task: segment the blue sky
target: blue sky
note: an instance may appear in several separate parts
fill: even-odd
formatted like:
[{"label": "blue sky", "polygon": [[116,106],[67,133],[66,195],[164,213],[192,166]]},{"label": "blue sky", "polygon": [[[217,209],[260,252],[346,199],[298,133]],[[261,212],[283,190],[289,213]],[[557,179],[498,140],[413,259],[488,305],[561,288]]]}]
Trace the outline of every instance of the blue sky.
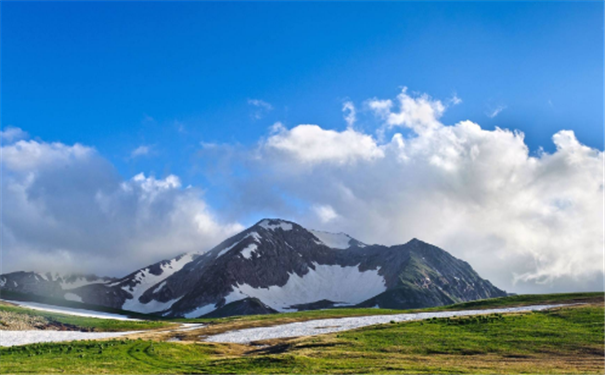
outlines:
[{"label": "blue sky", "polygon": [[[6,209],[2,228],[6,253],[32,252],[30,257],[49,263],[58,252],[76,263],[106,264],[115,272],[113,261],[90,258],[106,251],[129,251],[133,259],[123,261],[123,271],[181,252],[210,247],[223,238],[265,216],[279,216],[321,229],[348,232],[367,242],[402,243],[416,236],[451,251],[509,290],[534,291],[591,290],[602,287],[602,193],[604,49],[603,2],[262,2],[1,2],[1,118],[5,201],[15,205]],[[355,107],[356,115],[349,130],[342,112],[346,102]],[[11,126],[30,134],[21,144],[7,135]],[[23,269],[22,256],[14,256],[14,269]],[[522,131],[526,138],[500,131],[496,128]],[[58,237],[59,228],[79,235]],[[126,237],[127,227],[138,233]]]},{"label": "blue sky", "polygon": [[[341,115],[342,102],[347,98],[359,103],[371,97],[394,97],[402,86],[443,99],[456,93],[464,103],[446,112],[444,123],[470,119],[489,129],[497,126],[524,131],[529,148],[554,150],[550,137],[560,129],[573,129],[581,143],[603,150],[603,3],[409,3],[177,3],[2,3],[2,126],[14,125],[41,139],[92,145],[113,161],[125,177],[141,170],[160,176],[176,172],[185,182],[203,182],[189,167],[191,155],[200,142],[235,142],[252,145],[277,120],[289,127],[302,123],[320,124],[324,128],[342,129],[346,126]],[[248,99],[260,99],[270,103],[274,109],[260,120],[253,119]],[[153,145],[151,158],[128,159],[131,150],[141,145]],[[485,114],[504,108],[494,119]]]}]

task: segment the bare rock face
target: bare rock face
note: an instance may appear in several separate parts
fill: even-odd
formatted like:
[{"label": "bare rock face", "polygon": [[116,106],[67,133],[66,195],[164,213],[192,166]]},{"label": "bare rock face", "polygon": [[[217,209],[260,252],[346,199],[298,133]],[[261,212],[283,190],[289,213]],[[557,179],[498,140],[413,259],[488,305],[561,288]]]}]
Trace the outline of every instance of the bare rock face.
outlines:
[{"label": "bare rock face", "polygon": [[502,296],[507,294],[480,277],[469,264],[436,247],[416,239],[398,246],[367,245],[347,235],[308,230],[293,222],[276,219],[264,219],[246,230],[226,240],[206,253],[186,254],[145,267],[117,280],[92,277],[88,280],[73,278],[70,285],[63,277],[60,282],[44,280],[32,273],[14,273],[0,276],[0,288],[33,294],[57,296],[92,304],[144,313],[150,313],[173,317],[221,316],[266,313],[350,306],[397,308],[420,308]]}]

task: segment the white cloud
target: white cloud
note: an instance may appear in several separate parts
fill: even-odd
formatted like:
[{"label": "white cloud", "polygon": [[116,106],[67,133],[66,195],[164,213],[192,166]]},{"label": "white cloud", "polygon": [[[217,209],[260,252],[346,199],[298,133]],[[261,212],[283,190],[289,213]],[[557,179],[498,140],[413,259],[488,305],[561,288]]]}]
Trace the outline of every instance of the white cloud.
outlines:
[{"label": "white cloud", "polygon": [[333,208],[332,206],[328,205],[314,205],[313,204],[312,209],[315,213],[321,222],[322,223],[327,223],[332,221],[338,218],[339,216]]},{"label": "white cloud", "polygon": [[393,112],[392,109],[394,105],[392,99],[385,100],[371,99],[366,103],[372,111],[379,117],[383,119],[388,128],[392,128],[398,126],[403,126],[411,128],[418,133],[439,126],[438,120],[442,115],[446,107],[440,100],[433,100],[427,94],[415,95],[408,95],[406,86],[397,97],[399,112]]},{"label": "white cloud", "polygon": [[278,132],[269,137],[263,146],[265,151],[278,154],[286,159],[290,159],[308,166],[324,163],[328,163],[337,165],[354,164],[358,162],[371,160],[383,157],[383,152],[371,136],[359,133],[351,129],[340,132],[332,130],[325,130],[316,125],[306,125],[299,125],[292,129],[278,128]]},{"label": "white cloud", "polygon": [[172,175],[162,178],[139,174],[128,180],[121,179],[112,165],[92,148],[78,144],[70,145],[33,141],[20,141],[2,148],[2,166],[3,218],[0,229],[3,240],[2,259],[2,272],[37,269],[91,272],[121,276],[137,268],[184,252],[205,250],[243,228],[237,222],[224,223],[217,219],[202,198],[201,191],[195,188],[183,189],[179,177]]},{"label": "white cloud", "polygon": [[458,105],[462,103],[463,102],[461,98],[456,95],[458,94],[454,93],[453,95],[448,101],[450,105]]},{"label": "white cloud", "polygon": [[273,106],[269,103],[259,99],[248,99],[248,104],[256,108],[252,115],[254,119],[260,119],[269,112],[273,110]]},{"label": "white cloud", "polygon": [[346,121],[347,125],[348,128],[352,128],[356,121],[356,110],[354,104],[350,101],[346,101],[343,105],[342,109],[345,121]]},{"label": "white cloud", "polygon": [[4,141],[9,143],[15,141],[28,138],[28,133],[17,127],[9,126],[4,129],[5,130],[0,131],[0,141]]},{"label": "white cloud", "polygon": [[503,110],[507,108],[505,105],[499,105],[494,108],[489,110],[484,114],[490,118],[494,118],[500,114]]},{"label": "white cloud", "polygon": [[286,129],[282,122],[278,122],[280,121],[276,122],[269,128],[271,136],[272,135],[277,134],[286,131]]},{"label": "white cloud", "polygon": [[15,143],[3,147],[3,163],[9,170],[16,171],[32,171],[54,165],[69,164],[75,161],[87,160],[95,153],[94,149],[77,143],[72,146],[68,146],[57,142],[51,143],[39,142],[32,140],[28,141],[22,140]]},{"label": "white cloud", "polygon": [[[233,218],[256,216],[261,212],[294,219],[311,228],[345,232],[367,243],[399,244],[416,237],[434,244],[469,262],[478,272],[498,286],[514,292],[550,292],[580,290],[603,290],[603,152],[581,144],[572,131],[564,130],[552,135],[556,151],[531,153],[521,132],[504,129],[486,130],[472,120],[446,125],[439,120],[448,106],[424,94],[411,95],[404,89],[396,99],[371,99],[365,103],[381,122],[386,140],[351,128],[341,131],[329,130],[316,125],[299,125],[289,129],[277,122],[252,150],[240,145],[204,144],[199,152],[201,162],[209,161],[210,178],[228,196],[219,219],[207,205],[197,188],[183,188],[177,175],[160,178],[140,174],[123,181],[109,162],[88,146],[21,140],[2,148],[4,175],[2,181],[4,218],[0,229],[3,240],[3,271],[31,268],[32,259],[45,268],[73,265],[80,269],[117,274],[180,252],[207,248],[242,228]],[[402,127],[411,128],[411,135],[396,133]],[[232,173],[234,165],[246,173]],[[119,265],[111,259],[119,256]]]},{"label": "white cloud", "polygon": [[141,156],[149,155],[151,151],[151,146],[143,145],[141,145],[133,150],[131,153],[131,158],[135,158]]},{"label": "white cloud", "polygon": [[[450,126],[438,121],[446,107],[426,95],[409,96],[405,90],[398,96],[396,110],[392,100],[372,99],[366,103],[388,127],[409,126],[415,131],[410,137],[397,134],[383,143],[369,135],[351,130],[340,132],[323,129],[316,125],[300,125],[271,136],[261,143],[260,152],[248,165],[251,171],[246,180],[236,181],[234,187],[244,208],[254,201],[263,201],[263,209],[287,217],[294,217],[311,227],[346,232],[368,243],[398,244],[416,237],[439,246],[467,261],[484,276],[509,291],[526,292],[602,289],[603,265],[603,152],[582,145],[571,131],[560,131],[553,136],[556,152],[532,155],[524,141],[524,133],[497,128],[491,132],[470,121],[463,121]],[[338,214],[338,220],[328,220],[331,211]],[[305,215],[297,212],[306,204],[309,209]]]}]

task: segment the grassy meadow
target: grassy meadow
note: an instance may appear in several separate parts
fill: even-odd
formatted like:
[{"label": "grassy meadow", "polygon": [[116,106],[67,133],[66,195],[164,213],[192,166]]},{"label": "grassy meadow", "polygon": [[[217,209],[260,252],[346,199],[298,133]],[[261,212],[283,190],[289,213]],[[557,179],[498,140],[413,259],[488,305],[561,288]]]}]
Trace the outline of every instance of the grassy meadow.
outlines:
[{"label": "grassy meadow", "polygon": [[14,305],[0,301],[0,335],[3,329],[11,329],[12,322],[22,322],[32,321],[41,326],[46,327],[52,327],[60,329],[67,329],[84,331],[109,332],[144,330],[164,328],[175,326],[175,324],[167,321],[156,321],[146,320],[134,321],[103,319],[88,317],[83,317],[51,312],[30,309]]},{"label": "grassy meadow", "polygon": [[[538,312],[437,319],[420,322],[407,322],[378,325],[345,332],[303,338],[271,340],[248,345],[125,339],[63,343],[36,344],[0,349],[0,373],[65,373],[76,374],[99,373],[142,374],[181,373],[451,373],[555,373],[568,374],[605,372],[603,293],[585,294],[526,296],[515,296],[463,304],[469,308],[515,306],[521,304],[582,302],[584,304]],[[213,324],[227,324],[241,319],[267,321],[271,316],[215,319]],[[296,315],[324,317],[320,312],[303,312]],[[335,314],[330,310],[323,313]]]}]

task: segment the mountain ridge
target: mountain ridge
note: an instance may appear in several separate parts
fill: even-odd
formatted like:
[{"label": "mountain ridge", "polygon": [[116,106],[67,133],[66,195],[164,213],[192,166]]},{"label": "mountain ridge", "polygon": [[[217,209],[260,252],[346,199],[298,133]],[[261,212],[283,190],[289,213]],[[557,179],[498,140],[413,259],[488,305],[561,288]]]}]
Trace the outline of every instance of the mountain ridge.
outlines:
[{"label": "mountain ridge", "polygon": [[[251,227],[231,237],[204,253],[187,253],[149,265],[120,278],[87,283],[68,290],[47,284],[55,281],[36,279],[40,286],[37,290],[33,281],[28,284],[27,293],[49,293],[53,296],[142,313],[150,313],[170,317],[190,317],[293,311],[307,309],[352,306],[399,308],[429,307],[478,299],[503,296],[507,294],[480,277],[467,262],[454,257],[444,250],[415,238],[404,244],[391,246],[365,244],[344,233],[333,233],[307,229],[294,222],[280,219],[262,219]],[[12,284],[18,281],[13,274],[0,275],[0,288],[21,292],[24,290]]]}]

